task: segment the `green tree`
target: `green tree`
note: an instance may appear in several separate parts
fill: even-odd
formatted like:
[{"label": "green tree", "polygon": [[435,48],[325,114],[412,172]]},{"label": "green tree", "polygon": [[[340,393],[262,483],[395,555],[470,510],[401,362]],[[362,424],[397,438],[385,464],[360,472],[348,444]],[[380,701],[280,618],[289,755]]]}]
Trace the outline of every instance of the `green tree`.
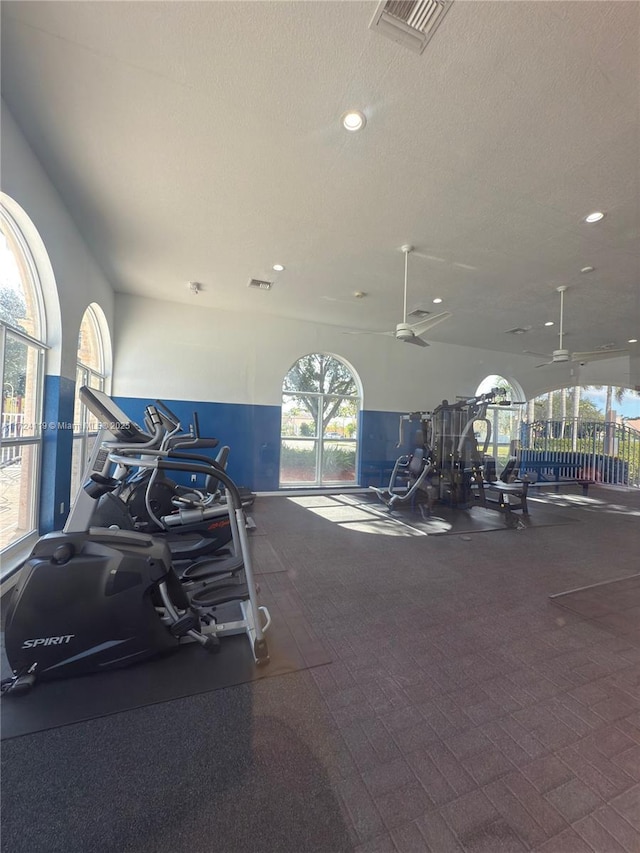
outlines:
[{"label": "green tree", "polygon": [[[563,405],[561,391],[554,391],[533,400],[534,415],[533,419],[537,421],[554,420],[562,421]],[[572,405],[577,401],[578,405],[578,417],[584,420],[603,420],[603,412],[591,401],[581,396],[581,388],[571,388],[566,395],[564,405],[571,403],[572,412],[576,412]]]},{"label": "green tree", "polygon": [[590,387],[596,390],[602,390],[604,386],[606,389],[605,412],[605,420],[608,421],[612,420],[613,401],[620,406],[626,395],[635,396],[640,396],[635,390],[623,387],[615,386],[609,386],[595,385]]},{"label": "green tree", "polygon": [[[344,403],[344,397],[356,396],[358,392],[354,379],[348,368],[334,357],[322,354],[311,354],[298,360],[285,377],[283,391],[295,395],[295,399],[308,411],[316,424],[321,423],[320,435],[324,434],[326,427]],[[323,412],[320,411],[321,400],[324,401]]]},{"label": "green tree", "polygon": [[[25,392],[26,373],[24,345],[11,337],[7,337],[5,344],[3,392],[11,390],[12,396],[23,396]],[[10,287],[1,287],[0,292],[0,321],[11,327],[24,332],[26,330],[20,321],[26,318],[26,305],[20,293]]]}]

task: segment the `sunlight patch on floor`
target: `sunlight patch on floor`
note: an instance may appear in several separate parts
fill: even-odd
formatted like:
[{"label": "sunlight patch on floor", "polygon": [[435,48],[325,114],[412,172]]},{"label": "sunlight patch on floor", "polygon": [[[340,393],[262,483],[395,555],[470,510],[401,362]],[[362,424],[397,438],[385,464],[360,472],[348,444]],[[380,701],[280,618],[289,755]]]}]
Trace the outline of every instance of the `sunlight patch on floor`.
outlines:
[{"label": "sunlight patch on floor", "polygon": [[361,533],[400,537],[426,536],[426,532],[417,529],[406,524],[401,520],[391,517],[387,511],[381,508],[369,506],[353,496],[339,495],[340,496],[310,497],[293,497],[286,499],[310,511],[326,520],[337,524],[345,529]]},{"label": "sunlight patch on floor", "polygon": [[548,504],[563,507],[577,507],[596,512],[603,512],[611,514],[619,514],[627,516],[640,516],[640,510],[632,507],[613,503],[583,495],[548,494],[543,497],[539,496],[534,497],[528,496],[529,502]]}]

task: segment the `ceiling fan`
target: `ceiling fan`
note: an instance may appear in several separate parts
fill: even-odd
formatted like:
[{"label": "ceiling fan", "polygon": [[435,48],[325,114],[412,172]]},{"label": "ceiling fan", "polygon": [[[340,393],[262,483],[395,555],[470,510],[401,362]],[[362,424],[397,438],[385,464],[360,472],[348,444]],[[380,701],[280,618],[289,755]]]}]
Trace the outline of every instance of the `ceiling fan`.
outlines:
[{"label": "ceiling fan", "polygon": [[356,330],[348,330],[346,334],[375,334],[395,337],[399,341],[416,345],[422,347],[429,347],[429,343],[420,336],[436,325],[451,316],[451,312],[444,312],[431,316],[412,324],[407,323],[407,299],[408,277],[408,255],[414,250],[413,246],[407,244],[400,247],[405,256],[404,288],[403,295],[403,321],[397,324],[394,330],[388,331]]},{"label": "ceiling fan", "polygon": [[524,351],[525,353],[536,355],[550,359],[535,367],[543,367],[552,364],[570,362],[588,362],[620,356],[627,354],[627,350],[605,349],[583,352],[576,352],[572,353],[563,347],[563,326],[564,304],[564,294],[567,289],[567,285],[561,285],[556,288],[560,295],[559,348],[550,353],[541,353],[530,351]]},{"label": "ceiling fan", "polygon": [[413,246],[404,244],[401,249],[405,256],[403,302],[403,321],[397,324],[394,330],[380,333],[396,337],[399,341],[416,345],[422,347],[430,346],[421,336],[436,325],[451,316],[451,312],[443,312],[429,317],[425,319],[412,324],[407,323],[407,298],[408,276],[408,256],[413,250]]}]

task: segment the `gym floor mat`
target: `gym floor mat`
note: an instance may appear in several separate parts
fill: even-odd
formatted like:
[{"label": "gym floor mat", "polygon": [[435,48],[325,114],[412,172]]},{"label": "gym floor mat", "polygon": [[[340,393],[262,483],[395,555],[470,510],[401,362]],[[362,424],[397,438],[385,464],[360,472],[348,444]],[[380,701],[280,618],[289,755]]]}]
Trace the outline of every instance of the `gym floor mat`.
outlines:
[{"label": "gym floor mat", "polygon": [[[23,696],[3,696],[0,701],[1,723],[1,738],[6,739],[109,715],[145,706],[298,671],[331,662],[331,658],[321,643],[311,636],[293,607],[285,618],[273,595],[266,591],[260,598],[269,608],[273,621],[266,635],[271,661],[264,667],[255,667],[247,638],[243,635],[222,638],[220,652],[212,655],[195,644],[180,648],[169,656],[155,659],[121,670],[56,681],[37,683],[31,692]],[[4,638],[2,634],[2,654],[0,668],[3,679],[12,675],[4,651]],[[291,590],[285,594],[291,599]]]},{"label": "gym floor mat", "polygon": [[265,534],[258,536],[252,535],[251,543],[254,571],[256,576],[285,572],[287,570],[280,557]]},{"label": "gym floor mat", "polygon": [[530,503],[530,512],[528,516],[518,512],[507,514],[480,506],[474,506],[468,509],[454,509],[437,503],[430,516],[421,512],[420,508],[400,507],[388,512],[384,505],[374,496],[367,497],[362,500],[369,508],[378,510],[381,515],[429,535],[454,535],[519,528],[529,528],[574,523],[577,519],[566,513],[562,513],[555,507],[549,507],[534,502]]}]

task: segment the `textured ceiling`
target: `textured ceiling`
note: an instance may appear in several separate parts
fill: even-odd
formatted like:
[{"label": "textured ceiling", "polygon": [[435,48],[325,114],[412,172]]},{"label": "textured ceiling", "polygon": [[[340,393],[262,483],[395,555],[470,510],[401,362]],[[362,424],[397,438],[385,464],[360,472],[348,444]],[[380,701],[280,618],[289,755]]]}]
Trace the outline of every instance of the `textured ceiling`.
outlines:
[{"label": "textured ceiling", "polygon": [[[640,4],[633,2],[455,2],[422,56],[367,29],[377,3],[343,2],[3,2],[2,6],[2,92],[7,104],[49,174],[115,289],[159,298],[304,319],[363,329],[389,329],[402,319],[403,242],[417,247],[409,263],[409,309],[450,310],[454,316],[426,336],[432,340],[512,352],[557,348],[557,328],[543,325],[559,316],[558,285],[567,283],[565,329],[570,350],[589,350],[610,344],[622,347],[640,332]],[[340,115],[351,106],[365,111],[369,123],[360,134],[347,134],[340,125]],[[269,293],[248,289],[251,276],[275,281]],[[582,220],[593,209],[605,210],[606,218],[595,226]],[[203,293],[190,295],[187,281],[202,282]],[[504,334],[517,327],[533,327],[523,335]],[[270,269],[277,261],[287,267],[279,274]]]}]

